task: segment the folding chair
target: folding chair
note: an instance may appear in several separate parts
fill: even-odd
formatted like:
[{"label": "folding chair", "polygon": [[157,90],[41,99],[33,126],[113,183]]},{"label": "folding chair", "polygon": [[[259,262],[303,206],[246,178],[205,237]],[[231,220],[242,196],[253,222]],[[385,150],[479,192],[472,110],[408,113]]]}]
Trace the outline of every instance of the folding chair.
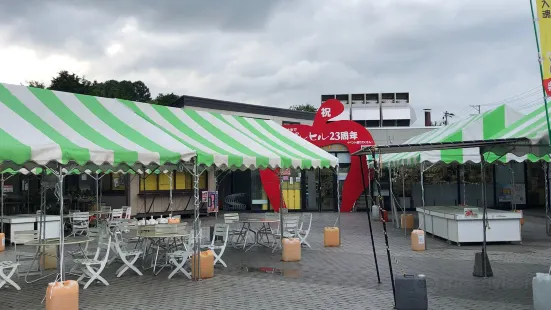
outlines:
[{"label": "folding chair", "polygon": [[[7,284],[12,286],[18,290],[22,289],[12,280],[11,279],[15,273],[19,265],[19,263],[10,261],[2,261],[4,262],[0,262],[0,289],[5,285]],[[8,274],[4,273],[4,270],[7,270]]]},{"label": "folding chair", "polygon": [[143,275],[140,270],[135,267],[134,265],[140,256],[144,251],[133,249],[135,250],[128,250],[125,245],[123,241],[121,232],[114,232],[114,245],[118,256],[123,263],[123,265],[116,271],[117,277],[121,277],[128,269],[130,269],[137,273],[140,277]]},{"label": "folding chair", "polygon": [[[89,246],[91,242],[87,242],[85,245],[84,249],[80,249],[67,252],[72,256],[73,260],[73,261],[77,259],[88,258],[92,257],[95,255],[95,251],[90,251]],[[88,231],[88,237],[93,238],[97,238],[100,234],[100,232],[102,228],[98,227],[93,227],[95,228],[90,228]],[[74,273],[78,267],[78,265],[74,264],[69,272],[70,273]]]},{"label": "folding chair", "polygon": [[281,247],[280,241],[281,237],[280,229],[283,229],[283,238],[296,238],[298,235],[298,230],[299,226],[300,216],[292,215],[284,215],[283,224],[283,228],[280,222],[277,229],[273,231],[272,236],[273,234],[274,241],[272,245],[273,249],[272,253],[273,252]]},{"label": "folding chair", "polygon": [[[222,260],[222,256],[225,251],[227,245],[229,232],[229,225],[225,224],[215,224],[211,244],[203,246],[201,247],[207,248],[213,252],[214,258],[214,266],[218,261],[225,267],[227,267],[226,263]],[[222,237],[223,243],[217,242],[218,237]],[[215,253],[217,249],[220,253]]]},{"label": "folding chair", "polygon": [[[243,225],[242,224],[240,229],[238,229],[239,221],[239,214],[237,213],[225,213],[224,216],[224,222],[230,227],[229,230],[229,238],[230,243],[234,248],[239,242],[239,241],[243,236],[244,232],[248,232],[248,230],[245,230],[245,226]],[[237,236],[237,240],[235,241],[233,240],[235,236]]]},{"label": "folding chair", "polygon": [[124,219],[131,219],[131,217],[132,207],[128,206],[127,208],[123,207],[124,211]]},{"label": "folding chair", "polygon": [[[17,268],[17,276],[20,277],[22,272],[27,272],[30,274],[41,274],[39,263],[39,261],[37,258],[39,248],[33,253],[26,252],[18,253],[17,250],[17,245],[24,245],[29,242],[38,240],[38,230],[28,230],[26,231],[15,231],[11,237],[10,242],[14,247],[16,262],[19,266],[24,266],[20,263],[25,262],[31,262],[30,266],[28,266],[28,269]],[[33,269],[35,261],[36,263],[36,269]]]},{"label": "folding chair", "polygon": [[168,254],[169,262],[176,268],[169,274],[168,279],[170,279],[179,272],[183,273],[188,279],[191,279],[191,271],[187,271],[184,266],[189,263],[189,258],[192,256],[193,252],[195,238],[194,237],[194,233],[192,232],[189,237],[188,242],[185,246],[185,250],[178,250]]},{"label": "folding chair", "polygon": [[123,215],[124,211],[121,207],[120,209],[114,209],[112,210],[110,219],[111,221],[115,220],[119,220],[123,218]]},{"label": "folding chair", "polygon": [[[76,259],[74,262],[80,266],[82,274],[77,280],[77,282],[82,283],[85,278],[90,278],[84,285],[83,289],[87,289],[90,284],[97,280],[98,280],[107,286],[110,284],[100,275],[104,269],[108,261],[111,244],[111,234],[103,232],[105,233],[100,234],[98,245],[95,256],[91,259],[87,258],[81,259]],[[102,251],[106,251],[103,257],[100,261],[99,259]]]},{"label": "folding chair", "polygon": [[[301,243],[311,248],[310,244],[306,240],[310,232],[312,221],[312,214],[310,213],[303,213],[302,216],[301,222],[297,235]],[[305,228],[304,224],[307,223],[307,224]]]},{"label": "folding chair", "polygon": [[90,216],[89,212],[74,212],[76,213],[72,213],[71,217],[72,221],[71,225],[72,227],[72,232],[69,236],[75,236],[80,235],[80,236],[89,234],[88,233],[89,227],[89,220]]}]

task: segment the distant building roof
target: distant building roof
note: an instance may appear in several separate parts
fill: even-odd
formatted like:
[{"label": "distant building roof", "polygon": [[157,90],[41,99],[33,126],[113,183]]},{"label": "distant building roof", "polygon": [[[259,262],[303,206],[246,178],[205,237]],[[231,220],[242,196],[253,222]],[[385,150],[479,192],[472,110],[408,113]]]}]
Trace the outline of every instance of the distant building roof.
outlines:
[{"label": "distant building roof", "polygon": [[298,111],[289,109],[249,104],[199,97],[184,95],[170,105],[172,107],[184,108],[185,107],[193,107],[225,111],[265,115],[287,118],[306,120],[314,120],[315,116],[315,113],[311,112]]}]

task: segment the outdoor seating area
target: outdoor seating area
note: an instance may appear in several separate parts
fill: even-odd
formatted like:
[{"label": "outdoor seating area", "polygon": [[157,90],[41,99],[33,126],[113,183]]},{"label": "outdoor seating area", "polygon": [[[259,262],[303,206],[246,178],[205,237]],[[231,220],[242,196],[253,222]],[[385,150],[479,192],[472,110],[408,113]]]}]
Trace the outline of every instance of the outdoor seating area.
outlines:
[{"label": "outdoor seating area", "polygon": [[[193,221],[178,221],[172,224],[164,223],[144,224],[134,218],[123,218],[123,209],[113,209],[104,205],[99,212],[75,212],[64,217],[65,221],[64,244],[66,251],[60,250],[60,238],[40,239],[37,231],[18,231],[11,242],[14,246],[8,249],[8,253],[13,250],[15,261],[3,261],[0,255],[2,281],[1,286],[8,285],[18,290],[25,289],[26,285],[42,280],[53,281],[58,275],[55,269],[66,270],[65,279],[75,279],[85,290],[94,285],[111,285],[106,278],[108,273],[112,273],[118,278],[123,277],[129,279],[138,276],[157,276],[175,280],[180,272],[186,280],[192,280],[192,260],[197,243],[202,252],[207,251],[213,256],[212,266],[199,264],[199,268],[210,269],[228,268],[225,255],[256,255],[248,252],[252,249],[273,253],[281,249],[281,237],[295,239],[303,245],[305,250],[311,247],[307,241],[312,223],[312,214],[282,214],[284,226],[280,226],[280,215],[276,213],[250,214],[226,213],[218,219],[210,220],[207,226],[200,222],[199,236],[194,237]],[[22,247],[27,251],[34,248],[34,252],[20,252]],[[52,247],[57,247],[56,251],[48,251]],[[119,267],[113,271],[109,268],[113,266]],[[90,222],[92,216],[97,219]],[[26,282],[18,286],[17,282]]]}]

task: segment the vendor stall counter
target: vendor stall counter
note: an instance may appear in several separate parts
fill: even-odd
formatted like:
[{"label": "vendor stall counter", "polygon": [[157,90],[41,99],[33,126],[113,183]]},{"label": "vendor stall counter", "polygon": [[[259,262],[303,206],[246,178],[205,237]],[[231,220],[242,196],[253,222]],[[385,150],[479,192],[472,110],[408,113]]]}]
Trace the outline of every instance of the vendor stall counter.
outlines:
[{"label": "vendor stall counter", "polygon": [[[6,239],[10,239],[14,232],[21,231],[36,230],[38,231],[40,227],[40,216],[35,214],[22,214],[16,215],[5,216],[3,221],[5,226],[5,230],[7,234]],[[45,215],[45,238],[59,238],[60,234],[60,220],[59,216],[55,215]]]},{"label": "vendor stall counter", "polygon": [[[459,245],[462,243],[479,243],[483,242],[482,208],[472,208],[460,206],[427,206],[424,208],[420,207],[416,208],[419,220],[419,228],[425,229],[424,221],[426,217],[427,226],[425,231],[439,237],[446,239],[450,242],[454,242]],[[521,242],[521,213],[491,209],[487,209],[487,219],[489,227],[486,231],[486,238],[487,242]]]}]

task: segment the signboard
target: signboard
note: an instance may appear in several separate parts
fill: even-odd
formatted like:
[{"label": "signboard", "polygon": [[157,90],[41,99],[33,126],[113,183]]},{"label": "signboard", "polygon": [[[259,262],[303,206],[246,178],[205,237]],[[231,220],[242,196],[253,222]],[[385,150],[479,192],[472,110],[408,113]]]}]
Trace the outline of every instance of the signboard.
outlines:
[{"label": "signboard", "polygon": [[4,185],[3,189],[4,193],[13,193],[13,185]]},{"label": "signboard", "polygon": [[208,192],[202,192],[208,194],[207,203],[207,213],[215,213],[219,211],[218,208],[218,191],[210,191]]},{"label": "signboard", "polygon": [[515,184],[514,187],[510,184],[502,185],[501,190],[498,197],[498,202],[510,202],[514,204],[526,204],[525,185],[521,183],[519,184]]},{"label": "signboard", "polygon": [[202,191],[202,197],[201,202],[208,202],[209,192],[207,191]]},{"label": "signboard", "polygon": [[[356,122],[348,120],[332,120],[344,112],[344,105],[339,100],[333,99],[329,99],[323,103],[317,112],[314,121],[312,125],[297,124],[283,125],[286,129],[317,146],[323,148],[327,151],[346,151],[350,154],[358,151],[364,146],[375,146],[374,140],[368,130],[360,124]],[[344,181],[342,189],[342,199],[341,212],[347,212],[351,211],[356,201],[367,187],[372,175],[369,171],[365,156],[352,156],[350,160],[350,170]],[[260,170],[261,179],[265,192],[276,212],[281,202],[279,180],[276,171],[269,169]],[[362,180],[362,161],[364,162],[363,167],[364,178]],[[299,182],[300,178],[294,181]]]}]

